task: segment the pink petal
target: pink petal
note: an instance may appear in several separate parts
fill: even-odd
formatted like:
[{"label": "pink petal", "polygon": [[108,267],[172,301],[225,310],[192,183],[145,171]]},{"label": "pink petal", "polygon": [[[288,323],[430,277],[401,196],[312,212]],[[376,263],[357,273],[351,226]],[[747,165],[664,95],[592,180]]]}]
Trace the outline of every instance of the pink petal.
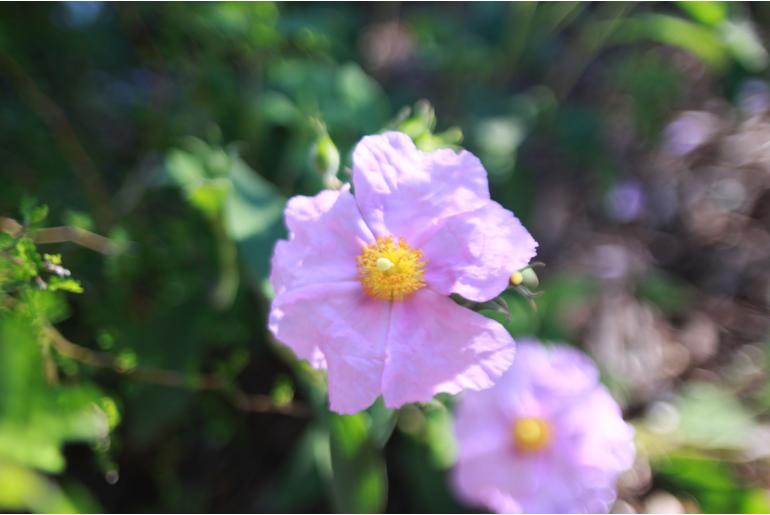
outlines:
[{"label": "pink petal", "polygon": [[362,218],[352,195],[347,187],[338,191],[324,191],[313,197],[295,196],[288,201],[284,216],[290,233],[289,241],[278,241],[272,259],[271,284],[277,293],[311,284],[339,281],[355,280],[357,276],[356,259],[363,247],[375,239]]},{"label": "pink petal", "polygon": [[443,392],[454,394],[464,389],[478,390],[492,386],[497,378],[512,364],[515,352],[514,342],[505,329],[498,323],[468,309],[461,307],[449,298],[438,294],[425,287],[403,301],[393,303],[388,341],[388,348],[382,388],[386,406],[397,407],[410,402],[428,402],[436,393]]},{"label": "pink petal", "polygon": [[426,272],[426,282],[435,290],[445,295],[456,293],[470,300],[484,302],[497,296],[508,286],[511,274],[527,265],[536,253],[537,243],[514,215],[495,202],[489,201],[478,209],[448,218],[421,248],[428,261]]},{"label": "pink petal", "polygon": [[375,300],[366,295],[357,281],[310,285],[280,294],[273,301],[269,322],[269,328],[276,338],[291,348],[299,358],[309,360],[314,367],[327,367],[330,404],[331,409],[340,413],[354,413],[370,406],[380,394],[390,310],[390,303]]},{"label": "pink petal", "polygon": [[410,244],[416,244],[421,234],[439,224],[444,218],[475,209],[485,204],[489,197],[486,171],[474,155],[466,151],[456,153],[448,148],[429,153],[420,152],[407,135],[397,132],[388,132],[384,134],[364,137],[357,145],[353,154],[353,180],[356,198],[364,218],[375,234],[379,236],[392,235],[405,238]]},{"label": "pink petal", "polygon": [[505,412],[500,406],[496,397],[484,391],[472,391],[464,393],[455,413],[454,428],[455,435],[460,444],[458,448],[458,461],[463,462],[489,454],[504,453],[510,451],[513,442],[512,437],[511,421]]},{"label": "pink petal", "polygon": [[[487,506],[499,513],[538,513],[528,505],[532,497],[540,490],[545,479],[541,473],[544,466],[542,458],[536,455],[528,456],[517,455],[512,452],[500,450],[460,462],[453,472],[452,482],[455,490],[464,501],[472,505]],[[549,491],[541,495],[550,495]]]}]

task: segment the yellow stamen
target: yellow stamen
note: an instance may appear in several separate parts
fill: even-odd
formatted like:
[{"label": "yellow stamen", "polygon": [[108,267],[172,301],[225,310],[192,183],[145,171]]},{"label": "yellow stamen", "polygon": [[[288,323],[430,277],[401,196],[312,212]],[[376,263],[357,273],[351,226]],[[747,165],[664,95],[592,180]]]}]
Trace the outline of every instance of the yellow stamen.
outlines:
[{"label": "yellow stamen", "polygon": [[543,419],[534,417],[525,417],[516,420],[513,427],[513,431],[514,443],[517,450],[528,452],[538,451],[547,446],[551,438],[551,429],[549,424]]},{"label": "yellow stamen", "polygon": [[516,271],[511,275],[510,279],[510,283],[515,286],[516,286],[520,285],[523,281],[524,279],[523,275],[520,271]]},{"label": "yellow stamen", "polygon": [[379,238],[373,243],[363,249],[361,255],[357,258],[359,278],[367,294],[375,298],[383,300],[402,300],[416,291],[425,286],[424,277],[424,268],[427,262],[422,256],[422,251],[411,248],[402,237],[396,242],[392,236]]}]

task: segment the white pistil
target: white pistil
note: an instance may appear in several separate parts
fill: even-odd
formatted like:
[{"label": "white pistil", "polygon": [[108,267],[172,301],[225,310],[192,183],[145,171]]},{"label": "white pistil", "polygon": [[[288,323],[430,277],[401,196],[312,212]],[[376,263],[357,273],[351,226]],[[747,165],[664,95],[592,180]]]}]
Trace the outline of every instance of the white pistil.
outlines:
[{"label": "white pistil", "polygon": [[380,272],[384,272],[394,267],[394,263],[390,260],[384,257],[379,257],[376,261],[376,267]]}]

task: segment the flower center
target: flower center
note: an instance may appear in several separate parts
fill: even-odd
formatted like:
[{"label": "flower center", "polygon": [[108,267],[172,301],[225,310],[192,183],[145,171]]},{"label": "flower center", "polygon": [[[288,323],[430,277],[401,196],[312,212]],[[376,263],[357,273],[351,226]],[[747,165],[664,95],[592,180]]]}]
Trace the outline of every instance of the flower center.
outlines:
[{"label": "flower center", "polygon": [[530,452],[538,451],[547,446],[551,438],[551,429],[549,424],[541,418],[531,417],[525,417],[516,420],[513,427],[513,433],[515,448],[521,451]]},{"label": "flower center", "polygon": [[423,257],[421,251],[411,248],[402,237],[396,242],[392,236],[377,238],[377,241],[365,247],[357,258],[359,279],[368,295],[381,300],[401,300],[425,286],[424,277],[424,268],[427,262]]}]

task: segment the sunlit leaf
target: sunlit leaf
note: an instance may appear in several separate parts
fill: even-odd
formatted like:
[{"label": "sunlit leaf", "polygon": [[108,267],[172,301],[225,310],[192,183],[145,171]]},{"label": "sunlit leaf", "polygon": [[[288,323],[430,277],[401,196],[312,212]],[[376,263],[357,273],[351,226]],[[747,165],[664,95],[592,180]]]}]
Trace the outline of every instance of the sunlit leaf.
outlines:
[{"label": "sunlit leaf", "polygon": [[240,158],[235,157],[231,170],[232,189],[225,206],[225,225],[230,236],[237,242],[242,257],[253,280],[257,283],[268,274],[270,257],[275,242],[286,233],[282,223],[282,214],[285,201],[273,186],[246,165]]},{"label": "sunlit leaf", "polygon": [[0,459],[26,465],[48,472],[58,472],[64,468],[64,459],[61,453],[61,444],[71,441],[91,441],[106,437],[109,429],[108,419],[98,405],[103,397],[97,390],[83,386],[50,386],[44,377],[42,357],[34,332],[28,327],[4,315],[0,320],[0,391],[5,392],[0,398]]}]

